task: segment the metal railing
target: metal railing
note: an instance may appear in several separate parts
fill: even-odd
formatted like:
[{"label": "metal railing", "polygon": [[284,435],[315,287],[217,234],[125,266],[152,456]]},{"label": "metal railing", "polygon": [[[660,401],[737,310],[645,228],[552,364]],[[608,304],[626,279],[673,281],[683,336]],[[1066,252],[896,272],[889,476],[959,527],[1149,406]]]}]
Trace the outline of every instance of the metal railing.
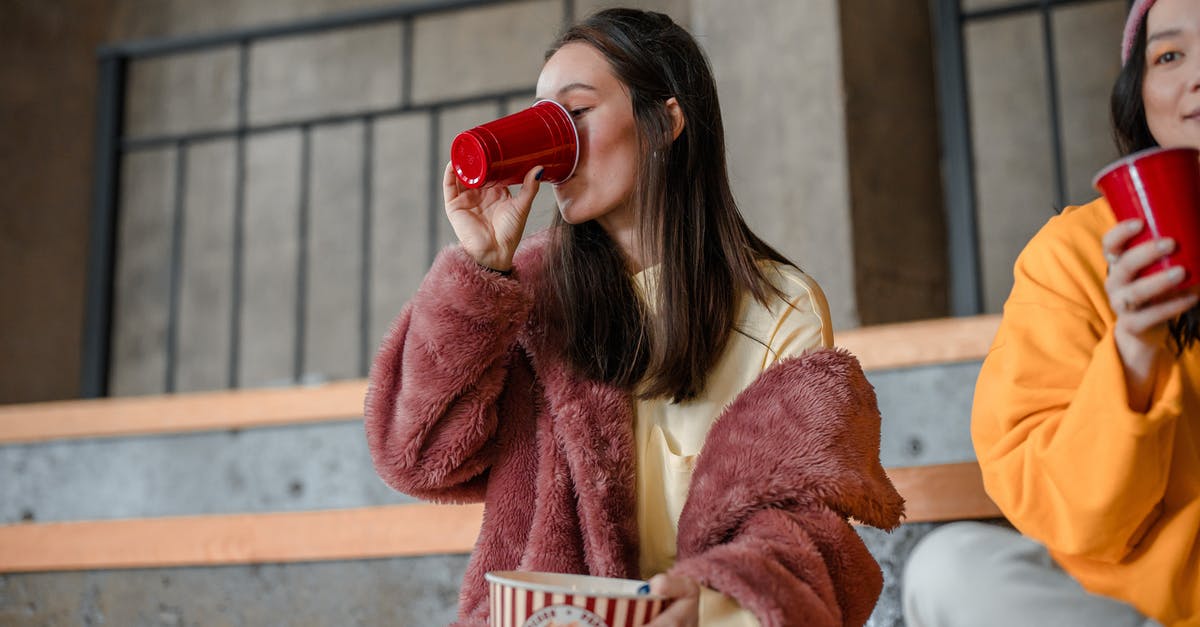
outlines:
[{"label": "metal railing", "polygon": [[931,0],[937,63],[946,209],[951,311],[953,315],[971,315],[983,312],[982,271],[980,259],[974,154],[971,136],[971,120],[963,32],[971,24],[1022,14],[1036,13],[1040,16],[1045,74],[1048,83],[1046,102],[1053,169],[1054,206],[1062,208],[1067,201],[1063,139],[1052,19],[1055,8],[1097,2],[1102,0],[1038,0],[1015,2],[969,11],[962,10],[962,0]]},{"label": "metal railing", "polygon": [[[427,114],[430,126],[428,154],[431,163],[428,191],[430,215],[441,210],[440,119],[443,110],[473,104],[494,103],[502,114],[509,98],[533,96],[534,86],[446,99],[413,102],[413,25],[419,17],[518,2],[522,0],[435,0],[422,4],[365,10],[284,24],[193,36],[130,42],[103,47],[99,52],[99,79],[91,224],[90,230],[81,390],[84,397],[107,396],[109,388],[121,173],[122,158],[135,152],[166,148],[176,154],[169,260],[169,290],[163,390],[175,392],[177,380],[182,242],[185,236],[184,209],[189,148],[203,141],[226,140],[234,142],[234,189],[229,353],[226,386],[239,388],[246,217],[246,142],[252,136],[286,129],[300,132],[299,247],[296,278],[294,378],[297,383],[304,377],[309,225],[309,183],[312,158],[311,133],[318,127],[358,121],[363,126],[361,262],[362,274],[359,289],[359,371],[365,376],[370,354],[371,219],[374,123],[378,117],[407,113]],[[400,93],[394,106],[260,124],[251,123],[248,116],[250,46],[269,39],[307,35],[388,22],[399,23],[402,32]],[[233,127],[129,138],[123,127],[128,69],[133,61],[224,48],[237,49],[237,91],[236,120]],[[429,220],[427,257],[431,262],[437,247],[437,220]],[[574,0],[562,0],[564,25],[574,21]]]}]

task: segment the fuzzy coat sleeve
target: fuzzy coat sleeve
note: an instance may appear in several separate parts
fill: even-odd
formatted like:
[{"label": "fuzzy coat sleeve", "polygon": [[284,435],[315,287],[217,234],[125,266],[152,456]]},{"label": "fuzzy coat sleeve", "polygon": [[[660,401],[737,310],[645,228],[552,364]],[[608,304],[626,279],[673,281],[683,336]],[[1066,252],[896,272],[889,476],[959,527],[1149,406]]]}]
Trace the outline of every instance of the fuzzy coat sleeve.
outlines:
[{"label": "fuzzy coat sleeve", "polygon": [[378,352],[370,376],[365,408],[367,441],[378,474],[393,488],[422,499],[445,502],[482,501],[489,467],[495,455],[493,440],[498,422],[497,402],[503,390],[518,336],[528,316],[532,300],[519,282],[519,268],[510,277],[482,268],[456,246],[440,253],[414,297],[400,314]]},{"label": "fuzzy coat sleeve", "polygon": [[766,371],[732,403],[714,425],[699,458],[679,525],[678,560],[671,573],[686,576],[735,599],[765,626],[792,625],[825,626],[864,624],[868,619],[882,588],[882,572],[847,519],[852,518],[888,530],[899,524],[904,505],[879,462],[880,417],[875,396],[856,359],[844,351],[826,349],[785,360]]}]

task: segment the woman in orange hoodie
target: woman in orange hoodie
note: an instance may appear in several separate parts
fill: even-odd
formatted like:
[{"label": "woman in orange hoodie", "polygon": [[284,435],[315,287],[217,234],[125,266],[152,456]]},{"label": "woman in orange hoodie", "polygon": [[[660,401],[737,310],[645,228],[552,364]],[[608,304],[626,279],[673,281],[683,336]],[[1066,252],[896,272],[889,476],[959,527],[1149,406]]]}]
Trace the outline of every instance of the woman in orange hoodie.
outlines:
[{"label": "woman in orange hoodie", "polygon": [[[1020,533],[1001,526],[966,522],[945,526],[928,535],[912,554],[905,575],[905,613],[908,625],[1200,625],[1200,349],[1196,348],[1200,315],[1195,290],[1177,290],[1184,273],[1171,271],[1136,278],[1137,272],[1174,250],[1176,242],[1163,238],[1130,247],[1131,239],[1146,226],[1136,220],[1117,223],[1104,199],[1099,199],[1056,216],[1033,238],[1016,262],[1014,287],[1005,306],[1003,322],[977,381],[971,432],[988,493]],[[1130,11],[1122,48],[1123,68],[1113,90],[1112,113],[1118,145],[1125,154],[1161,145],[1200,147],[1200,3],[1195,0],[1137,0]]]}]

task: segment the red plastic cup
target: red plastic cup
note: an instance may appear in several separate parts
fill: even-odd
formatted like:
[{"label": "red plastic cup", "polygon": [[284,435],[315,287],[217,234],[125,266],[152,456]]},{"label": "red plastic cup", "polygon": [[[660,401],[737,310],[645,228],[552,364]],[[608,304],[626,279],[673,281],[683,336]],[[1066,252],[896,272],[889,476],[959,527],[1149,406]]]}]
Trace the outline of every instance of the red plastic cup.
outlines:
[{"label": "red plastic cup", "polygon": [[1118,160],[1102,169],[1093,180],[1093,186],[1104,195],[1118,221],[1136,218],[1144,221],[1145,227],[1128,245],[1133,246],[1153,239],[1169,237],[1177,241],[1174,252],[1142,270],[1138,276],[1144,276],[1174,267],[1182,267],[1188,274],[1178,289],[1188,289],[1200,284],[1200,151],[1193,148],[1154,148],[1135,153]]},{"label": "red plastic cup", "polygon": [[573,174],[578,159],[579,143],[577,130],[570,115],[562,105],[552,100],[540,100],[529,108],[459,133],[453,140],[450,151],[452,167],[459,181],[467,188],[520,183],[531,168],[540,165],[544,167],[542,182],[563,183]]}]

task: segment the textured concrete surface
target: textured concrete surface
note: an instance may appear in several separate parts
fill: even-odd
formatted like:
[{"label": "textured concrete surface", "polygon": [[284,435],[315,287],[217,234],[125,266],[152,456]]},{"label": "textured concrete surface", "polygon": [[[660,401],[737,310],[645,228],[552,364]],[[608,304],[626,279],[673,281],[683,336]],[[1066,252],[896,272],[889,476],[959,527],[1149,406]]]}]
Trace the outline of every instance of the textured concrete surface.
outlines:
[{"label": "textured concrete surface", "polygon": [[868,378],[875,387],[882,416],[881,459],[885,466],[896,467],[951,463],[975,459],[970,439],[969,424],[975,384],[980,367],[978,362],[951,365],[892,370],[868,373]]},{"label": "textured concrete surface", "polygon": [[131,63],[129,69],[125,117],[125,131],[130,137],[228,128],[237,122],[238,55],[235,48],[213,50],[159,57]]},{"label": "textured concrete surface", "polygon": [[563,21],[561,0],[527,0],[510,4],[454,13],[437,14],[419,19],[415,24],[414,55],[413,97],[415,102],[427,102],[531,86],[542,63],[546,47],[561,29]]},{"label": "textured concrete surface", "polygon": [[430,177],[441,175],[441,167],[432,173],[428,160],[413,162],[405,158],[415,151],[428,150],[431,126],[423,114],[378,119],[375,125],[373,160],[377,164],[372,179],[372,232],[371,255],[372,296],[370,318],[370,347],[376,348],[402,306],[414,292],[427,267],[427,235],[431,218],[444,219],[441,206],[430,207]]},{"label": "textured concrete surface", "polygon": [[[1044,47],[1040,17],[1036,13],[972,23],[964,32],[975,161],[978,224],[985,310],[998,313],[1012,285],[1012,264],[1030,237],[1055,213],[1051,128],[1047,103],[1048,81],[1044,69]],[[1086,202],[1096,196],[1090,188],[1091,174],[1115,155],[1108,126],[1108,92],[1117,73],[1118,47],[1125,3],[1115,0],[1084,4],[1054,11],[1055,50],[1059,62],[1058,77],[1064,155],[1072,161],[1067,168],[1068,203]]]},{"label": "textured concrete surface", "polygon": [[[408,626],[444,625],[453,619],[457,605],[457,591],[468,557],[464,555],[362,561],[295,564],[0,575],[0,624],[13,627],[52,625],[120,625],[124,627],[305,625]],[[899,598],[904,560],[918,541],[936,525],[910,524],[888,534],[868,527],[857,529],[884,572],[884,590],[867,626],[872,627],[903,627]]]},{"label": "textured concrete surface", "polygon": [[296,130],[253,136],[246,144],[246,159],[242,309],[240,319],[239,384],[248,387],[283,384],[293,381],[297,316],[297,282],[299,242],[299,205],[303,194],[301,172],[302,134]]},{"label": "textured concrete surface", "polygon": [[1094,174],[1119,155],[1108,131],[1109,122],[1110,110],[1108,105],[1113,82],[1119,71],[1119,57],[1115,50],[1124,21],[1127,3],[1119,0],[1107,0],[1102,2],[1085,3],[1056,10],[1053,22],[1054,34],[1059,43],[1055,48],[1059,85],[1059,98],[1066,108],[1062,121],[1068,201],[1072,203],[1086,202],[1098,194],[1090,185]]},{"label": "textured concrete surface", "polygon": [[734,193],[747,220],[756,231],[820,282],[828,298],[835,328],[859,326],[853,282],[854,273],[846,156],[845,116],[837,6],[835,0],[765,3],[748,12],[743,4],[721,0],[693,0],[693,30],[709,56],[715,72],[724,116],[729,166]]},{"label": "textured concrete surface", "polygon": [[271,626],[322,627],[342,626],[419,627],[448,624],[456,611],[458,586],[468,558],[459,555],[348,562],[84,572],[0,575],[0,624],[10,627],[40,627],[48,625],[115,625],[123,627],[263,627]]},{"label": "textured concrete surface", "polygon": [[308,235],[308,292],[305,306],[304,371],[328,379],[346,379],[366,375],[365,358],[374,353],[374,345],[364,351],[360,339],[360,314],[364,287],[362,268],[364,205],[363,122],[354,122],[318,128],[313,133],[313,175],[310,179],[311,206]]},{"label": "textured concrete surface", "polygon": [[111,394],[130,395],[163,389],[165,368],[165,342],[167,326],[169,275],[169,255],[174,187],[175,154],[165,149],[133,153],[123,160],[120,218],[117,228],[117,242],[120,252],[116,261],[113,296],[111,363],[115,364],[110,376]]},{"label": "textured concrete surface", "polygon": [[940,146],[929,3],[922,0],[881,2],[877,0],[838,0],[845,115],[846,150],[853,246],[851,247],[859,323],[867,325],[944,316],[948,311],[948,274],[946,233],[941,183],[937,168]]},{"label": "textured concrete surface", "polygon": [[891,533],[868,527],[858,527],[857,531],[879,564],[884,576],[884,586],[877,604],[867,623],[867,627],[904,627],[901,605],[902,578],[904,565],[910,552],[922,538],[939,525],[930,523],[915,523],[903,525]]},{"label": "textured concrete surface", "polygon": [[[0,447],[0,476],[20,477],[20,481],[0,482],[0,524],[32,518],[39,521],[351,507],[404,502],[411,500],[388,489],[377,477],[370,463],[360,420],[264,429],[133,438],[79,440]],[[881,458],[886,466],[907,466],[973,460],[968,423],[971,399],[978,364],[957,365],[871,373],[883,415]]]},{"label": "textured concrete surface", "polygon": [[352,112],[370,109],[396,106],[400,101],[402,32],[397,22],[380,24],[307,36],[299,36],[263,41],[251,47],[249,81],[249,121],[254,124],[269,123],[321,115]]},{"label": "textured concrete surface", "polygon": [[116,0],[64,0],[53,2],[14,0],[0,4],[0,137],[0,170],[5,189],[0,201],[0,285],[3,291],[0,308],[0,403],[31,402],[74,397],[78,394],[84,314],[84,293],[91,184],[92,140],[97,90],[95,48],[105,40],[108,20]]},{"label": "textured concrete surface", "polygon": [[181,272],[176,390],[183,391],[220,389],[228,384],[230,310],[232,301],[233,229],[234,218],[233,169],[227,166],[234,161],[234,142],[218,141],[193,145],[187,152],[187,184],[185,191],[183,249],[181,259]]},{"label": "textured concrete surface", "polygon": [[390,489],[374,474],[360,420],[302,426],[134,438],[68,441],[0,447],[0,476],[21,478],[16,481],[0,481],[0,525],[24,520],[47,521],[247,512],[292,511],[401,503],[413,500]]}]

